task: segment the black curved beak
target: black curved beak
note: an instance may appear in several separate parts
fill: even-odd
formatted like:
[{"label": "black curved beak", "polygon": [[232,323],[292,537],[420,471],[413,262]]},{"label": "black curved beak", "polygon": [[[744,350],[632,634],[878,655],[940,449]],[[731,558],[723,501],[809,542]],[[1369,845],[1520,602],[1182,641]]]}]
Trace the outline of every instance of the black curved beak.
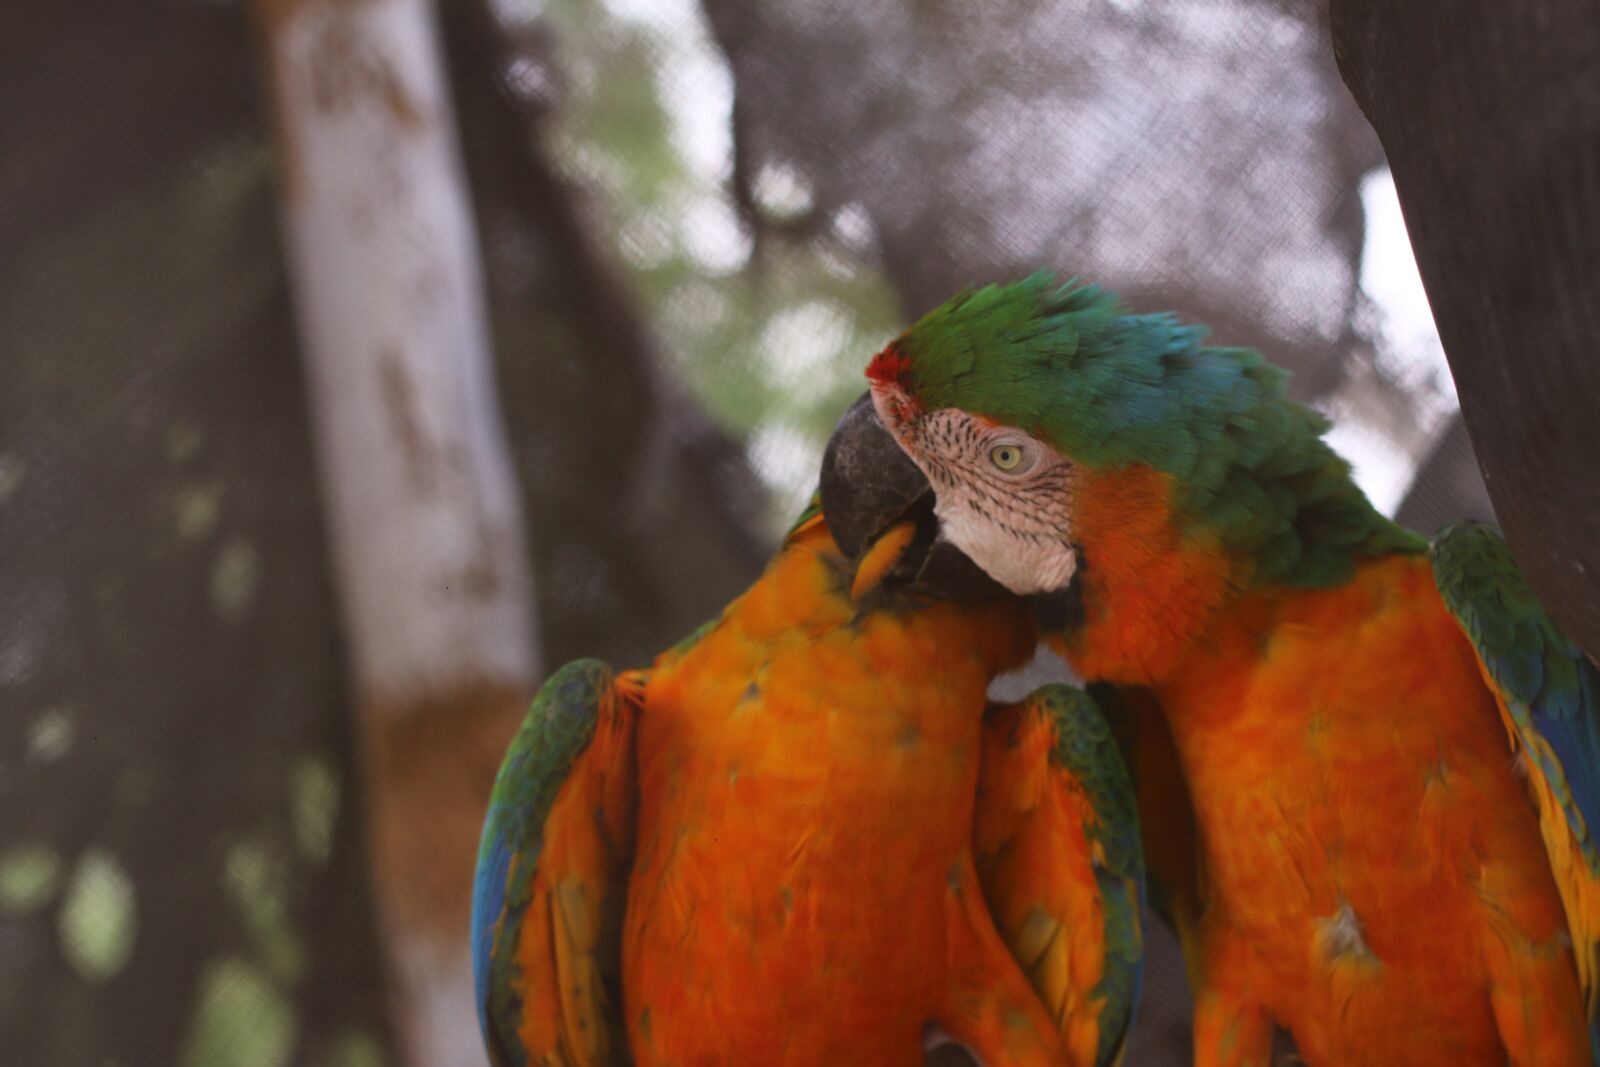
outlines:
[{"label": "black curved beak", "polygon": [[857,559],[887,530],[905,519],[919,503],[926,503],[931,514],[932,488],[925,475],[907,455],[880,420],[872,404],[870,393],[864,393],[844,414],[828,442],[824,454],[820,478],[821,501],[825,520],[837,545],[850,559]]},{"label": "black curved beak", "polygon": [[1008,592],[952,544],[939,538],[932,487],[923,472],[907,455],[880,420],[868,394],[864,393],[844,414],[826,446],[819,480],[823,516],[838,547],[852,560],[858,561],[885,532],[908,519],[917,523],[919,533],[913,546],[891,574],[889,583],[910,592],[951,599],[978,600],[1007,596]]}]

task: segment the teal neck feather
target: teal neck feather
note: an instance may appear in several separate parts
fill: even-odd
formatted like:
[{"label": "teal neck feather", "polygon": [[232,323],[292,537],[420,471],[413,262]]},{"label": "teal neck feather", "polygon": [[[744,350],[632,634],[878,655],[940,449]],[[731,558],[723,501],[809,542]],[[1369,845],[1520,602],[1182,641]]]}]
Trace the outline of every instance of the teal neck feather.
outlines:
[{"label": "teal neck feather", "polygon": [[1020,282],[963,293],[916,323],[895,345],[910,362],[903,379],[927,411],[953,406],[1028,431],[1079,464],[1103,470],[1142,464],[1169,474],[1178,487],[1174,504],[1181,522],[1215,533],[1229,548],[1251,562],[1254,583],[1326,588],[1346,580],[1357,557],[1424,551],[1424,540],[1382,517],[1353,482],[1348,464],[1321,439],[1329,424],[1323,417],[1285,397],[1288,374],[1249,349],[1206,346],[1202,327],[1180,325],[1170,314],[1132,315],[1107,291],[1074,281],[1061,285],[1044,271]]}]

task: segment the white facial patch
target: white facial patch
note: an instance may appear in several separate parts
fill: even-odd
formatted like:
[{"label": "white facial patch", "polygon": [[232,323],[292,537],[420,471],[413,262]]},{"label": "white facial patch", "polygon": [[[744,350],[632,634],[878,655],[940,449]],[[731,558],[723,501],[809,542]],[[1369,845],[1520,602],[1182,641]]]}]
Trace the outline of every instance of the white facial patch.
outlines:
[{"label": "white facial patch", "polygon": [[957,547],[992,578],[1019,596],[1065,589],[1076,572],[1077,556],[1072,544],[1070,513],[1072,464],[1053,449],[1019,430],[993,425],[957,409],[943,409],[923,415],[906,403],[895,384],[874,385],[873,396],[878,415],[929,480],[936,495],[935,513],[940,522],[941,537]]},{"label": "white facial patch", "polygon": [[992,578],[1014,593],[1022,595],[1055,591],[1067,587],[1076,569],[1076,555],[1063,531],[1058,537],[1053,530],[1036,534],[1018,529],[989,513],[959,484],[946,489],[936,487],[935,514],[940,521],[941,537],[955,545]]}]

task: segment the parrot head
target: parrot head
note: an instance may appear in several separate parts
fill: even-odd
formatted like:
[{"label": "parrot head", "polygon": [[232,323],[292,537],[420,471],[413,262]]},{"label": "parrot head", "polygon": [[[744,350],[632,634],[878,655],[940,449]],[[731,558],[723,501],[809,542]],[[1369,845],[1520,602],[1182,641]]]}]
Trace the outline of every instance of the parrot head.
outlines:
[{"label": "parrot head", "polygon": [[934,511],[936,498],[924,474],[879,423],[870,394],[864,394],[845,412],[825,451],[819,486],[820,507],[831,534],[845,556],[871,571],[874,557],[886,559],[871,585],[883,583],[925,596],[970,601],[1004,597],[1007,591],[950,542],[939,537]]},{"label": "parrot head", "polygon": [[[1322,441],[1326,420],[1285,397],[1286,373],[1250,350],[1206,346],[1203,328],[1182,325],[1169,315],[1131,315],[1105,290],[1040,273],[1019,282],[963,293],[926,316],[874,357],[866,373],[879,429],[863,424],[853,431],[891,439],[923,478],[897,474],[896,493],[908,499],[924,484],[932,491],[939,539],[951,543],[1012,594],[1057,594],[1096,572],[1118,571],[1137,584],[1143,570],[1171,574],[1170,559],[1203,556],[1219,588],[1234,591],[1265,581],[1319,587],[1345,579],[1357,555],[1415,547],[1415,539],[1376,513],[1349,476],[1349,466]],[[866,452],[867,445],[833,445]]]}]

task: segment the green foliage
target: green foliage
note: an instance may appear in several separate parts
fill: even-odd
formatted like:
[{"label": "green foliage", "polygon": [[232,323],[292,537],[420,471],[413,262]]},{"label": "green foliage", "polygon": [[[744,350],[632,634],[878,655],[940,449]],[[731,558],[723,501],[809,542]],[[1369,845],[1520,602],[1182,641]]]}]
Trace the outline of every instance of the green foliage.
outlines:
[{"label": "green foliage", "polygon": [[76,727],[74,715],[65,708],[56,707],[45,711],[27,730],[27,753],[30,761],[41,763],[53,762],[63,757],[71,750],[76,738]]},{"label": "green foliage", "polygon": [[234,538],[221,548],[214,559],[210,576],[210,590],[213,607],[221,618],[231,623],[242,619],[254,601],[261,579],[260,553],[244,539]]},{"label": "green foliage", "polygon": [[340,803],[340,789],[336,772],[328,760],[319,756],[307,755],[298,758],[290,769],[289,789],[295,842],[302,855],[320,865],[327,861],[332,846],[334,822]]},{"label": "green foliage", "polygon": [[64,955],[82,977],[92,982],[104,981],[114,976],[125,967],[134,949],[137,921],[134,885],[124,869],[110,854],[100,849],[89,848],[81,855],[71,879],[59,918],[58,930]]},{"label": "green foliage", "polygon": [[288,866],[285,858],[276,854],[267,842],[247,840],[235,843],[228,849],[224,866],[225,885],[242,918],[258,957],[273,977],[283,982],[294,982],[302,975],[305,965],[305,952],[295,931],[288,909]]},{"label": "green foliage", "polygon": [[26,914],[36,910],[53,898],[60,885],[60,858],[53,850],[42,846],[21,846],[0,853],[0,909],[15,915]]},{"label": "green foliage", "polygon": [[209,479],[180,485],[175,491],[172,508],[174,528],[183,540],[189,541],[202,539],[215,528],[220,516],[224,487],[220,480]]},{"label": "green foliage", "polygon": [[[747,223],[737,216],[729,193],[731,94],[726,71],[692,4],[637,8],[590,0],[559,0],[545,14],[557,33],[571,93],[558,111],[555,148],[573,177],[603,197],[597,221],[622,262],[675,371],[722,426],[748,443],[751,461],[776,494],[771,517],[775,534],[802,505],[813,484],[823,445],[841,411],[864,389],[861,368],[898,325],[894,292],[870,263],[867,249],[843,237],[836,214],[803,215],[806,236],[765,241],[757,253]],[[784,180],[757,183],[762,217],[794,223],[797,207],[810,208],[801,177],[786,173]]]},{"label": "green foliage", "polygon": [[281,1067],[290,1060],[296,1031],[295,1013],[289,1001],[270,979],[255,966],[235,957],[213,963],[202,978],[198,1004],[182,1051],[181,1067],[213,1067],[224,1064],[234,1067]]}]

